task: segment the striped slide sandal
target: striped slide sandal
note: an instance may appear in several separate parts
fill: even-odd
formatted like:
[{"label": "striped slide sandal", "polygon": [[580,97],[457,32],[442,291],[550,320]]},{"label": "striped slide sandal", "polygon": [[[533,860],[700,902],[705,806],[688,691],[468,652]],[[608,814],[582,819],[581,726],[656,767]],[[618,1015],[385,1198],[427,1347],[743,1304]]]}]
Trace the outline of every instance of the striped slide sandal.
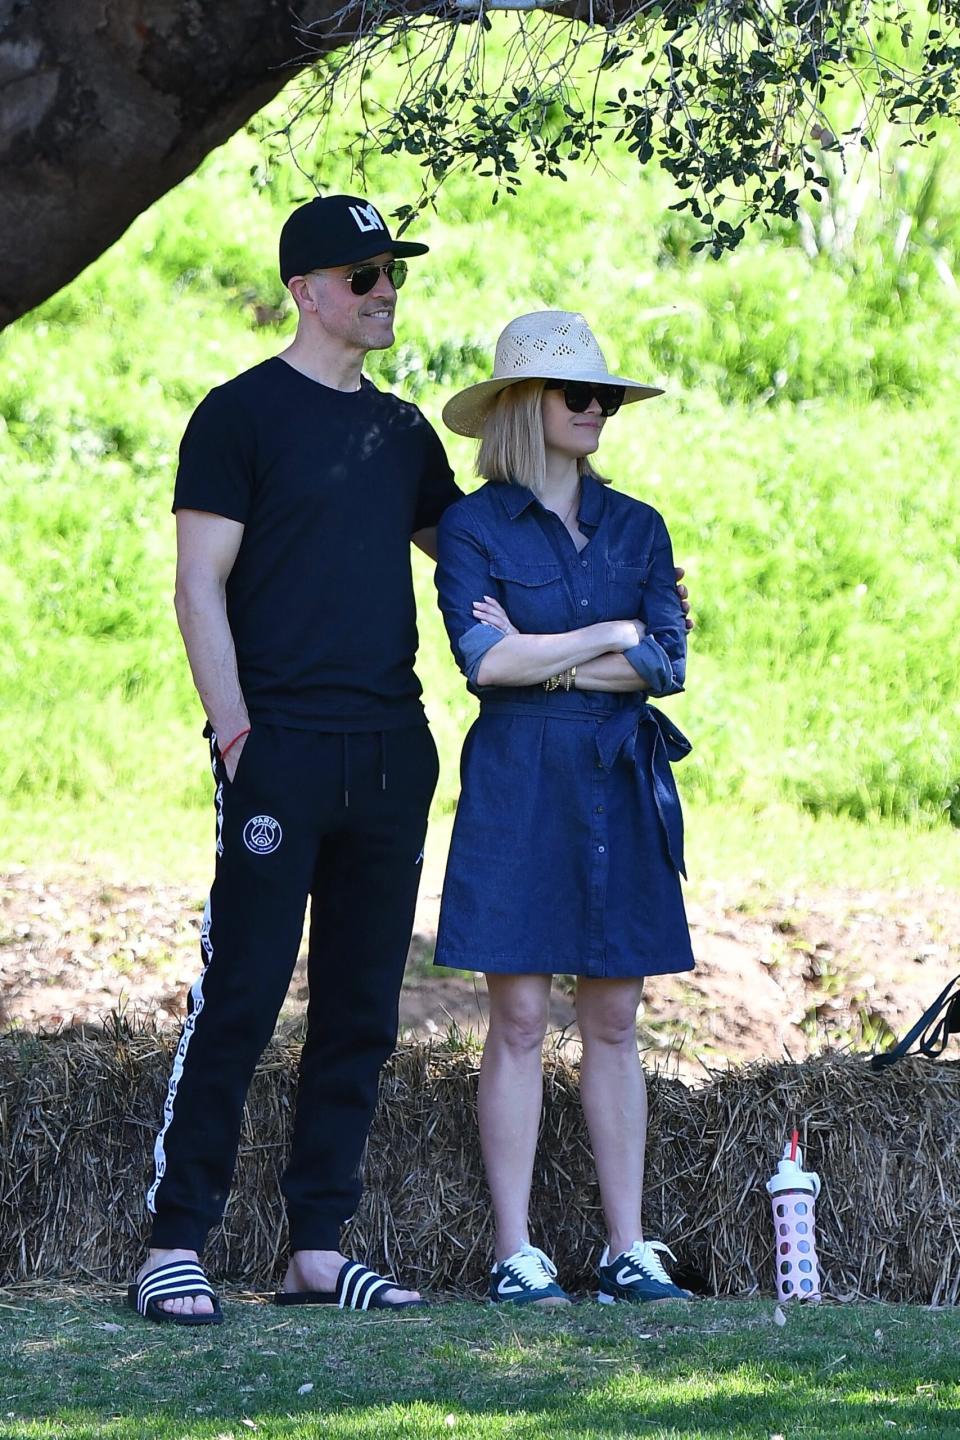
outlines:
[{"label": "striped slide sandal", "polygon": [[411,1308],[424,1308],[427,1303],[424,1299],[401,1301],[393,1301],[385,1298],[386,1292],[397,1287],[395,1282],[384,1278],[358,1262],[346,1261],[341,1269],[333,1292],[307,1291],[278,1291],[274,1297],[274,1303],[281,1306],[300,1305],[337,1305],[342,1309],[363,1310],[401,1310]]},{"label": "striped slide sandal", "polygon": [[[215,1325],[223,1323],[223,1316],[219,1300],[199,1264],[192,1261],[173,1261],[155,1268],[127,1288],[127,1304],[144,1318],[159,1323],[169,1323],[185,1326]],[[193,1298],[208,1296],[213,1303],[213,1314],[191,1314],[173,1313],[163,1309],[160,1302],[165,1300]]]}]

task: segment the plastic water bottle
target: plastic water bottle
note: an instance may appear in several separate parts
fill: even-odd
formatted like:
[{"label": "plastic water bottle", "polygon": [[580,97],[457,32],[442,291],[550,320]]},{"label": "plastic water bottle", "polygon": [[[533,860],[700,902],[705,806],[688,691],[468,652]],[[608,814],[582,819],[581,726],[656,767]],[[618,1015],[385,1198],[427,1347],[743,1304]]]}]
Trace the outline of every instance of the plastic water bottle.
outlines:
[{"label": "plastic water bottle", "polygon": [[790,1141],[785,1147],[775,1173],[766,1183],[766,1188],[771,1197],[776,1246],[777,1295],[780,1301],[799,1299],[817,1302],[821,1297],[821,1281],[815,1241],[815,1202],[822,1188],[819,1175],[802,1169],[802,1152],[798,1145],[798,1132],[794,1130]]}]

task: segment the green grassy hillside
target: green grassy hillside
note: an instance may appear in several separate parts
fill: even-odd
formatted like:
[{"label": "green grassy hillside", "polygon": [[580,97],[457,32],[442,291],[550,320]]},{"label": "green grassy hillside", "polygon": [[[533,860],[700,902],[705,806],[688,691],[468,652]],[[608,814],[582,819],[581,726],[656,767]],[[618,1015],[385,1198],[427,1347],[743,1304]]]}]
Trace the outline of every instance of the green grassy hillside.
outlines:
[{"label": "green grassy hillside", "polygon": [[[434,248],[414,266],[399,307],[399,343],[370,369],[436,419],[450,391],[484,374],[501,324],[522,310],[554,305],[585,310],[616,366],[665,385],[666,398],[627,411],[607,428],[602,461],[615,482],[663,511],[691,580],[697,617],[687,692],[672,710],[697,747],[678,773],[688,798],[708,806],[797,806],[818,814],[936,826],[960,823],[960,545],[957,249],[960,196],[957,137],[928,152],[887,150],[882,195],[873,172],[843,177],[823,209],[796,226],[754,236],[720,264],[690,254],[690,224],[667,210],[666,182],[617,162],[610,171],[578,172],[568,185],[530,180],[517,198],[492,207],[481,181],[456,178],[417,229]],[[289,205],[310,192],[294,169],[265,168],[255,133],[238,136],[140,220],[109,253],[40,310],[0,336],[0,525],[0,788],[9,853],[40,835],[82,838],[98,811],[189,829],[209,797],[199,715],[173,619],[171,495],[178,439],[190,409],[210,386],[283,347],[293,327],[275,269],[275,238]],[[456,750],[471,713],[434,613],[428,566],[417,564],[422,636],[420,667],[444,760],[438,810],[456,802]],[[374,164],[368,187],[388,207],[409,198],[418,180],[411,161]],[[318,181],[327,187],[352,185],[346,163],[318,160]],[[471,485],[471,446],[451,436],[449,449],[462,481]]]}]

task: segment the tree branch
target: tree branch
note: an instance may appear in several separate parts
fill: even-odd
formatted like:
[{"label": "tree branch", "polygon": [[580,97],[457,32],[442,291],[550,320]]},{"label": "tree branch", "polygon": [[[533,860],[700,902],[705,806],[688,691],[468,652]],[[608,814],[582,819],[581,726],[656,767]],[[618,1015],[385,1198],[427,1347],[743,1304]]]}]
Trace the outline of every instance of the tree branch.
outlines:
[{"label": "tree branch", "polygon": [[[923,143],[940,121],[957,116],[960,67],[960,2],[943,0],[914,35],[915,14],[896,0],[607,0],[568,0],[521,19],[504,66],[492,64],[484,42],[492,23],[487,9],[463,10],[452,0],[302,0],[296,13],[285,0],[48,0],[42,5],[0,0],[0,231],[8,240],[0,263],[0,326],[7,324],[69,281],[123,233],[131,221],[267,103],[298,70],[310,72],[298,117],[314,127],[326,116],[341,116],[347,92],[362,93],[374,66],[402,39],[407,65],[397,93],[376,115],[365,104],[360,150],[416,155],[423,169],[422,194],[398,215],[402,226],[434,199],[446,176],[464,165],[492,178],[492,198],[517,191],[525,166],[555,177],[608,142],[626,147],[642,166],[655,162],[672,176],[689,211],[715,255],[738,244],[747,223],[795,216],[803,188],[817,196],[827,182],[810,142],[842,159],[850,145],[869,148],[878,123],[907,125],[912,143]],[[844,82],[860,87],[864,98],[859,126],[839,139],[826,111]],[[278,140],[297,149],[297,114]]]}]

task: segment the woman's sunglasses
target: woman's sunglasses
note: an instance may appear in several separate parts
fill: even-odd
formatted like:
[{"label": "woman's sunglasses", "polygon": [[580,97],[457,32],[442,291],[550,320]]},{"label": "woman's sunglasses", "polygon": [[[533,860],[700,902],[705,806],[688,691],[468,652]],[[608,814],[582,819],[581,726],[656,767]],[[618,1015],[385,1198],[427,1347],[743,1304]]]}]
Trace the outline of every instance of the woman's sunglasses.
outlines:
[{"label": "woman's sunglasses", "polygon": [[352,292],[358,296],[364,295],[373,289],[381,274],[385,274],[395,289],[399,290],[404,284],[408,271],[407,263],[401,259],[395,259],[384,265],[371,264],[360,266],[344,277],[350,284]]},{"label": "woman's sunglasses", "polygon": [[607,418],[617,413],[625,398],[625,386],[572,380],[548,380],[545,385],[546,389],[562,390],[567,409],[573,413],[585,413],[594,399],[598,402],[602,416]]}]

